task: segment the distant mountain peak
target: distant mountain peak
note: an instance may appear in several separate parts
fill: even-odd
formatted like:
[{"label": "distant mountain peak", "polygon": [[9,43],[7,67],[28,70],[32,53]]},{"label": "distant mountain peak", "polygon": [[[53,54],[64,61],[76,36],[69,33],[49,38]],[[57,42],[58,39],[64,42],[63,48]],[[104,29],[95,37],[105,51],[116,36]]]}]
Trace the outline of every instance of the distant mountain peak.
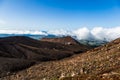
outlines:
[{"label": "distant mountain peak", "polygon": [[73,38],[70,36],[63,36],[65,37],[53,38],[43,38],[39,41],[45,41],[50,42],[59,43],[67,45],[75,45],[80,43],[78,42]]}]

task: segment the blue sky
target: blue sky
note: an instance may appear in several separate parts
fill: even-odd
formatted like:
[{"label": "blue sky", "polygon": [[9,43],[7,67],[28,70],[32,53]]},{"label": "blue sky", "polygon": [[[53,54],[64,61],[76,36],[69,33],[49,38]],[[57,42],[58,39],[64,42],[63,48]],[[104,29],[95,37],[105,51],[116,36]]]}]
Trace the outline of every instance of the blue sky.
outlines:
[{"label": "blue sky", "polygon": [[0,0],[0,29],[12,29],[31,30],[52,30],[59,29],[72,30],[77,29],[82,27],[86,27],[90,29],[94,27],[104,27],[108,28],[109,27],[113,27],[120,26],[120,0]]}]

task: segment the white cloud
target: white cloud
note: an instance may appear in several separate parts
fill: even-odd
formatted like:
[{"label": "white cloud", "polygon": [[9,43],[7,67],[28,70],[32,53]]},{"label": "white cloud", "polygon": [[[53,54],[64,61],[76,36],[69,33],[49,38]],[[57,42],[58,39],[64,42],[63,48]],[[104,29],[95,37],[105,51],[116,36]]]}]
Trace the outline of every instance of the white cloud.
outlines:
[{"label": "white cloud", "polygon": [[74,34],[70,31],[65,30],[61,29],[59,30],[54,30],[46,32],[49,34],[52,34],[57,36],[64,35],[70,35]]},{"label": "white cloud", "polygon": [[93,39],[93,37],[89,29],[85,27],[84,27],[82,28],[81,28],[77,30],[73,31],[74,36],[75,36],[79,39]]},{"label": "white cloud", "polygon": [[36,31],[24,30],[0,30],[0,34],[28,34],[39,35],[37,34],[42,35],[47,35],[47,34],[41,31]]},{"label": "white cloud", "polygon": [[91,30],[85,27],[81,28],[80,28],[76,30],[72,31],[61,30],[49,31],[48,34],[59,35],[68,35],[75,36],[78,38],[76,39],[82,40],[80,39],[85,39],[89,40],[92,39],[101,40],[105,40],[110,41],[120,37],[120,27],[106,28],[100,27],[96,27],[92,29]]},{"label": "white cloud", "polygon": [[77,39],[88,39],[86,40],[91,39],[103,40],[106,39],[108,41],[110,41],[120,37],[120,27],[106,28],[100,27],[96,27],[92,29],[91,30],[85,27],[81,28],[80,28],[76,30],[72,31],[62,30],[63,29],[59,30],[55,30],[46,32],[42,31],[37,31],[23,30],[25,31],[21,30],[0,30],[0,34],[32,34],[37,35],[35,34],[40,35],[45,35],[52,34],[58,36],[67,35],[76,36]]},{"label": "white cloud", "polygon": [[120,27],[107,28],[97,27],[95,29],[94,27],[91,31],[92,35],[97,39],[103,40],[104,39],[108,40],[109,41],[113,40],[120,37]]}]

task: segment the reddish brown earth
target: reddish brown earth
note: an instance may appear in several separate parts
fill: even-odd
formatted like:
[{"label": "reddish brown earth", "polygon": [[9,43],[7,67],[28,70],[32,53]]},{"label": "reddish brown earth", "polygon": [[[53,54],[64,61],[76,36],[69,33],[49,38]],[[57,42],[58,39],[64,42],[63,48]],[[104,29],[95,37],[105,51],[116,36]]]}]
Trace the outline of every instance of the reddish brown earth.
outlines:
[{"label": "reddish brown earth", "polygon": [[[11,73],[19,71],[27,68],[31,66],[39,63],[48,61],[59,60],[64,58],[69,57],[77,53],[84,52],[90,49],[90,48],[81,44],[77,44],[77,43],[73,45],[74,44],[69,45],[65,45],[65,44],[51,42],[41,41],[36,40],[28,37],[20,36],[16,36],[12,37],[0,38],[0,77],[1,77],[11,74]],[[73,39],[71,38],[67,41],[73,41],[73,43],[77,42]]]},{"label": "reddish brown earth", "polygon": [[81,44],[77,42],[79,41],[77,41],[71,37],[69,36],[65,36],[67,37],[55,38],[43,38],[39,41],[45,41],[50,42],[59,43],[67,45],[76,45]]},{"label": "reddish brown earth", "polygon": [[78,54],[68,58],[57,61],[42,62],[39,64],[37,64],[29,68],[24,70],[2,78],[2,80],[120,80],[120,38],[119,38],[107,44],[102,46],[88,51],[82,54]]}]

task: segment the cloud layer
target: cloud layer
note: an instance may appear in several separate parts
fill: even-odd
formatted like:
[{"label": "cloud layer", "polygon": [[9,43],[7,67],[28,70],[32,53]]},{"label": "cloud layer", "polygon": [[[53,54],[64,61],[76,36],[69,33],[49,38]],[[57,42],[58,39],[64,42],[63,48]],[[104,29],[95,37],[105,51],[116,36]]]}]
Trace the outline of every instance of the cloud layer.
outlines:
[{"label": "cloud layer", "polygon": [[81,28],[80,28],[76,30],[72,31],[63,30],[61,29],[62,30],[47,31],[48,32],[42,31],[31,31],[27,30],[29,31],[15,30],[0,30],[0,34],[26,34],[41,35],[47,35],[52,34],[53,35],[60,36],[67,35],[74,36],[78,39],[80,40],[83,39],[89,40],[93,39],[100,40],[105,40],[110,41],[120,37],[120,27],[106,28],[100,27],[96,27],[92,29],[91,30],[85,27]]},{"label": "cloud layer", "polygon": [[37,31],[25,30],[0,30],[0,34],[25,34],[38,35],[47,35],[47,34],[41,31]]},{"label": "cloud layer", "polygon": [[76,36],[78,40],[79,38],[79,40],[84,39],[91,40],[92,39],[101,40],[105,40],[110,41],[120,37],[120,27],[106,28],[100,27],[96,27],[92,29],[91,30],[85,27],[81,28],[80,28],[76,30],[72,31],[66,31],[62,30],[52,31],[51,35],[52,34],[57,35],[67,35]]}]

